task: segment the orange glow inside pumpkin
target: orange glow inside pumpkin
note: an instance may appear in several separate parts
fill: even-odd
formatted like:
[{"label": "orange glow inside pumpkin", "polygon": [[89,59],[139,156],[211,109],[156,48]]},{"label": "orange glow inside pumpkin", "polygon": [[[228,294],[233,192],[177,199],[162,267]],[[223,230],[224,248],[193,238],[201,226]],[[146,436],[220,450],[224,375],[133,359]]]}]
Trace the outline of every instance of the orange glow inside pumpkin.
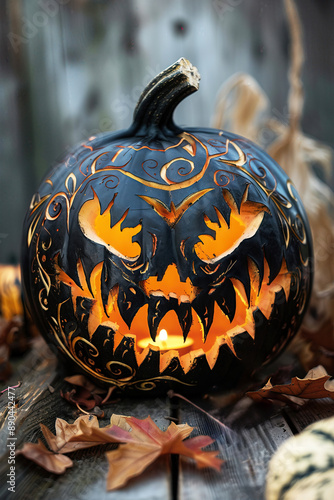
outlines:
[{"label": "orange glow inside pumpkin", "polygon": [[[128,213],[129,209],[124,213],[120,220],[111,226],[111,214],[110,210],[114,203],[115,197],[112,200],[103,213],[101,213],[101,207],[100,202],[96,194],[93,189],[94,198],[84,203],[79,213],[78,218],[79,224],[86,237],[106,247],[111,252],[119,257],[133,261],[137,260],[140,255],[141,249],[139,243],[133,241],[133,237],[141,231],[141,223],[133,228],[120,228]],[[117,248],[114,247],[116,241],[117,243]]]},{"label": "orange glow inside pumpkin", "polygon": [[223,194],[224,198],[231,210],[230,215],[229,226],[218,209],[214,207],[219,222],[213,222],[204,214],[204,220],[206,224],[210,229],[215,231],[215,235],[200,235],[200,241],[194,247],[195,252],[200,259],[207,263],[213,264],[236,249],[239,244],[244,240],[254,236],[261,224],[265,212],[269,212],[267,208],[261,203],[247,201],[248,191],[248,187],[246,188],[239,210],[231,193],[227,190],[223,190]]},{"label": "orange glow inside pumpkin", "polygon": [[[164,341],[158,336],[155,342],[151,339],[148,324],[148,305],[142,306],[134,317],[130,329],[121,316],[117,303],[119,291],[118,284],[110,291],[107,303],[104,307],[101,295],[101,285],[103,262],[98,263],[91,273],[89,287],[80,259],[77,264],[79,284],[75,283],[65,272],[56,265],[59,280],[71,288],[73,307],[76,312],[78,298],[90,299],[91,306],[88,322],[88,332],[91,339],[99,325],[110,327],[115,333],[113,337],[115,350],[125,336],[135,339],[137,361],[139,366],[151,349],[161,351],[160,362],[161,370],[170,363],[172,357],[178,356],[185,373],[190,369],[193,359],[201,354],[205,353],[209,366],[213,367],[218,356],[220,344],[226,343],[235,355],[232,338],[245,330],[253,339],[255,335],[255,326],[253,314],[258,307],[268,320],[275,300],[275,293],[283,289],[287,300],[290,288],[291,277],[284,260],[279,272],[274,281],[269,284],[270,269],[265,259],[263,281],[260,287],[259,271],[254,262],[248,258],[248,269],[251,285],[251,290],[249,303],[242,282],[234,278],[230,278],[236,294],[235,313],[231,321],[215,302],[213,321],[205,341],[204,340],[204,327],[194,309],[191,307],[192,325],[185,341],[176,311],[171,310],[164,315],[158,326],[158,333],[164,330],[168,332],[168,340]],[[230,191],[223,189],[222,193],[227,204],[230,208],[230,219],[228,225],[216,206],[217,222],[213,222],[204,213],[204,222],[216,234],[199,236],[200,241],[194,246],[194,251],[203,262],[202,270],[209,275],[215,272],[219,265],[218,261],[224,256],[231,255],[230,267],[235,264],[232,259],[233,251],[242,241],[255,235],[268,209],[261,203],[248,201],[248,187],[246,187],[239,209]],[[133,228],[120,228],[129,210],[112,226],[111,211],[116,195],[103,213],[97,194],[93,191],[94,197],[83,204],[78,216],[79,224],[86,237],[104,246],[114,254],[128,261],[130,270],[140,255],[140,245],[132,239],[141,229],[141,223]],[[182,283],[176,264],[170,264],[161,280],[154,275],[138,283],[147,296],[164,297],[168,299],[177,299],[179,303],[191,303],[199,292],[192,284],[189,278]],[[213,293],[226,278],[222,273],[219,283],[214,283],[208,293]],[[155,199],[154,208],[159,214],[162,209]],[[156,246],[156,236],[152,235],[153,241]],[[136,294],[135,286],[131,291]],[[180,249],[183,253],[183,243]]]},{"label": "orange glow inside pumpkin", "polygon": [[163,328],[159,332],[154,343],[151,338],[145,338],[137,341],[137,344],[140,349],[145,349],[149,345],[157,346],[161,352],[165,352],[171,350],[177,350],[180,355],[187,353],[190,349],[193,344],[193,340],[188,337],[185,341],[182,337],[175,335],[170,335],[167,330]]},{"label": "orange glow inside pumpkin", "polygon": [[147,295],[160,295],[162,294],[167,297],[169,296],[178,298],[179,303],[193,300],[196,295],[195,290],[189,278],[185,282],[181,282],[179,274],[176,265],[173,264],[168,266],[162,280],[158,281],[157,277],[153,276],[140,283],[141,288],[145,291]]},{"label": "orange glow inside pumpkin", "polygon": [[[90,277],[90,285],[92,293],[89,289],[80,259],[77,265],[80,287],[66,273],[57,266],[59,280],[71,288],[71,292],[74,310],[76,311],[77,297],[91,299],[92,305],[88,322],[88,330],[91,338],[99,325],[104,325],[116,331],[114,335],[114,350],[125,336],[135,338],[137,347],[136,355],[139,366],[145,358],[149,349],[162,350],[160,361],[160,370],[164,369],[173,357],[178,356],[183,369],[187,372],[191,367],[193,359],[200,354],[205,353],[209,366],[213,367],[218,356],[219,348],[222,343],[226,343],[235,354],[232,341],[232,337],[246,330],[254,339],[255,329],[253,313],[258,307],[267,319],[271,316],[272,306],[275,300],[275,293],[283,289],[287,299],[289,293],[291,278],[284,261],[276,278],[269,285],[269,276],[270,272],[268,264],[264,260],[264,275],[261,287],[259,285],[259,272],[253,261],[249,258],[249,272],[251,283],[250,303],[248,304],[243,284],[238,279],[231,279],[236,293],[236,308],[234,317],[232,321],[222,312],[218,305],[215,305],[213,322],[205,343],[203,337],[203,327],[200,319],[192,308],[192,325],[187,338],[191,342],[185,346],[182,331],[175,311],[170,311],[164,316],[159,325],[159,331],[165,330],[173,337],[173,341],[179,340],[180,352],[174,347],[170,350],[161,349],[161,345],[151,339],[147,322],[148,312],[148,305],[141,307],[134,318],[130,330],[122,318],[117,305],[119,287],[115,286],[110,292],[107,304],[104,309],[101,294],[101,277],[103,262],[96,265]],[[170,280],[158,282],[166,292],[171,289],[181,291],[187,290],[188,283],[175,282],[175,270],[169,270],[164,276]],[[155,293],[164,293],[161,289]]]}]

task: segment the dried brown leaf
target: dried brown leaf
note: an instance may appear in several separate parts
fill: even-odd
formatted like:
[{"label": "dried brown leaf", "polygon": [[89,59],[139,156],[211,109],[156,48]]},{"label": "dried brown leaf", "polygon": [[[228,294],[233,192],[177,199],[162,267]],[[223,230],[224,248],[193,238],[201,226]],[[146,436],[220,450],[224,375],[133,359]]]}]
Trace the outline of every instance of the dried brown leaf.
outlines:
[{"label": "dried brown leaf", "polygon": [[201,449],[215,442],[208,436],[199,436],[184,441],[194,429],[186,424],[176,425],[173,421],[169,426],[166,431],[162,431],[149,416],[144,420],[118,415],[112,415],[109,425],[100,428],[97,418],[91,414],[78,417],[72,425],[63,420],[58,418],[55,425],[56,434],[52,433],[45,425],[41,424],[41,428],[48,445],[53,451],[48,451],[41,441],[37,443],[26,443],[19,452],[48,470],[59,474],[64,472],[66,468],[72,466],[72,461],[63,455],[84,448],[111,443],[120,444],[119,448],[106,453],[110,466],[107,481],[107,489],[110,490],[118,488],[126,483],[130,478],[137,476],[161,455],[170,454],[178,454],[194,459],[198,468],[209,467],[219,470],[223,461],[217,458],[218,451],[205,451]]},{"label": "dried brown leaf", "polygon": [[78,389],[80,390],[74,389],[64,392],[60,390],[60,395],[66,400],[70,403],[80,408],[82,407],[89,411],[93,409],[96,406],[102,402],[102,398],[97,395],[92,396],[90,392],[83,388]]},{"label": "dried brown leaf", "polygon": [[266,385],[257,391],[252,391],[245,393],[255,401],[263,401],[264,399],[279,400],[289,403],[292,401],[297,402],[296,398],[308,399],[329,398],[334,399],[334,380],[330,380],[330,376],[323,367],[319,365],[308,372],[304,378],[294,377],[289,384],[276,385],[272,385],[270,378]]},{"label": "dried brown leaf", "polygon": [[80,443],[87,443],[88,447],[89,443],[95,443],[90,446],[98,444],[115,443],[122,443],[134,441],[134,436],[130,433],[119,426],[113,425],[111,424],[102,428],[95,424],[91,426],[86,424],[88,423],[84,420],[79,422],[79,429],[76,434],[69,438],[69,444],[73,442]]},{"label": "dried brown leaf", "polygon": [[192,432],[193,428],[186,424],[176,425],[173,421],[166,431],[162,431],[153,421],[149,416],[143,420],[139,420],[133,417],[124,417],[127,423],[131,428],[131,433],[133,441],[125,444],[121,444],[117,450],[113,450],[106,453],[110,467],[107,479],[107,490],[113,490],[125,485],[128,480],[139,475],[152,463],[160,456],[166,454],[179,454],[194,459],[199,468],[206,467],[210,467],[220,471],[222,461],[217,456],[218,451],[204,451],[200,449],[214,442],[209,436],[200,436],[184,441],[185,438]]},{"label": "dried brown leaf", "polygon": [[90,410],[97,406],[101,406],[109,402],[110,396],[116,388],[116,386],[112,386],[107,389],[103,388],[97,386],[83,375],[79,374],[64,378],[64,380],[74,386],[70,391],[60,392],[61,396],[69,402],[78,407],[82,407],[89,411]]},{"label": "dried brown leaf", "polygon": [[57,474],[63,474],[67,468],[74,466],[72,460],[68,457],[62,454],[54,453],[46,448],[42,442],[38,439],[38,443],[25,443],[22,449],[17,450],[16,455],[21,454],[27,458],[33,461],[48,471]]},{"label": "dried brown leaf", "polygon": [[106,455],[109,462],[109,469],[107,477],[107,490],[115,490],[125,485],[129,479],[139,476],[144,470],[160,456],[160,451],[157,446],[149,444],[142,443],[135,446],[120,445],[118,449],[113,451],[107,452]]},{"label": "dried brown leaf", "polygon": [[110,424],[100,429],[97,417],[92,415],[84,415],[77,418],[73,424],[70,424],[63,419],[57,418],[55,428],[56,432],[55,436],[45,425],[40,424],[44,436],[49,446],[54,452],[69,453],[78,450],[108,443],[123,443],[133,440],[133,436],[130,435],[128,431],[114,424],[113,418]]},{"label": "dried brown leaf", "polygon": [[100,387],[98,387],[92,382],[83,375],[79,374],[63,378],[67,382],[73,385],[85,388],[87,390],[92,393],[101,394],[105,394],[106,390]]},{"label": "dried brown leaf", "polygon": [[55,426],[56,434],[54,435],[44,424],[40,424],[42,432],[50,448],[55,452],[67,453],[81,449],[101,444],[101,441],[96,442],[90,441],[86,443],[82,441],[76,442],[75,437],[81,435],[82,433],[80,425],[84,422],[87,429],[94,426],[99,427],[99,424],[96,416],[88,415],[84,415],[77,418],[73,424],[68,424],[64,419],[57,418]]}]

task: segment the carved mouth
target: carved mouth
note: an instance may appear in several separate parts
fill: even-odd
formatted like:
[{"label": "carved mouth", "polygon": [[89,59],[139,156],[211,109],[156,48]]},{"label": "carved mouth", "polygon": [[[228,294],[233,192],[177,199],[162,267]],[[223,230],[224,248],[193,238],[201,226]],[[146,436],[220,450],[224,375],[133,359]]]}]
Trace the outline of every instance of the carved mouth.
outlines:
[{"label": "carved mouth", "polygon": [[[166,314],[170,311],[175,311],[179,325],[182,331],[183,339],[186,340],[193,322],[192,313],[192,303],[198,294],[198,290],[194,287],[188,278],[185,282],[181,282],[177,269],[175,265],[169,265],[162,279],[159,282],[155,276],[151,277],[144,281],[140,282],[140,287],[144,292],[148,299],[148,316],[147,318],[150,336],[155,342],[159,326]],[[175,317],[171,324],[175,327]],[[169,330],[170,328],[166,325]]]},{"label": "carved mouth", "polygon": [[[101,281],[103,262],[99,263],[92,272],[89,287],[80,260],[77,266],[80,287],[61,268],[56,266],[59,281],[70,287],[73,307],[76,317],[80,318],[79,305],[85,301],[84,309],[88,315],[87,327],[90,340],[101,326],[109,329],[113,336],[113,352],[116,353],[118,348],[127,339],[131,339],[138,366],[148,359],[150,352],[161,350],[155,342],[157,333],[163,329],[180,338],[180,345],[188,339],[192,341],[188,351],[179,355],[177,350],[160,353],[160,373],[166,368],[174,357],[178,357],[185,373],[190,370],[195,358],[204,355],[210,368],[214,367],[222,344],[226,344],[235,356],[237,356],[233,340],[237,335],[246,334],[254,340],[256,327],[255,316],[258,310],[269,321],[278,293],[283,294],[284,302],[288,300],[291,282],[291,275],[287,270],[285,261],[282,262],[281,270],[273,281],[269,282],[269,266],[265,260],[263,278],[261,284],[258,271],[253,261],[249,260],[249,269],[251,289],[248,297],[242,282],[234,278],[224,279],[216,286],[207,291],[196,289],[188,282],[174,282],[173,286],[176,292],[170,291],[166,283],[158,280],[154,277],[142,282],[140,288],[136,289],[130,285],[126,290],[117,285],[110,291],[107,302],[103,304],[100,285]],[[138,346],[139,340],[151,339],[146,348],[142,349]],[[133,302],[137,304],[134,309]]]}]

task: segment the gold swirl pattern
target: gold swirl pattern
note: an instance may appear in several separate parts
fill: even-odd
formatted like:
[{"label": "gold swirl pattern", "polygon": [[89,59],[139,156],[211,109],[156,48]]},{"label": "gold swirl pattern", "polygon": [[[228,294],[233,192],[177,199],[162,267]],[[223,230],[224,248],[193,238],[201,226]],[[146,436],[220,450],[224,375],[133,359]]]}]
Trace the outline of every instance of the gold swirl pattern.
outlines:
[{"label": "gold swirl pattern", "polygon": [[[145,146],[138,148],[131,146],[119,146],[119,149],[112,159],[111,163],[115,162],[121,153],[127,150],[132,150],[139,151],[143,149],[165,152],[170,149],[178,148],[184,142],[183,150],[193,158],[196,153],[196,148],[201,147],[204,152],[204,162],[199,172],[195,174],[190,178],[185,180],[175,181],[170,180],[168,176],[168,171],[175,162],[185,162],[189,164],[189,172],[183,172],[184,167],[178,168],[178,175],[183,176],[191,175],[195,168],[193,160],[182,156],[173,159],[162,165],[159,174],[162,182],[146,180],[141,177],[123,169],[128,165],[132,158],[131,156],[123,165],[108,165],[103,168],[103,172],[112,171],[117,171],[117,173],[132,179],[143,185],[156,189],[167,191],[172,191],[186,188],[192,186],[201,179],[207,170],[211,160],[226,155],[228,152],[229,141],[226,142],[226,149],[225,153],[219,152],[210,155],[206,144],[195,136],[189,133],[184,133],[180,134],[180,139],[176,145],[169,146],[165,149],[156,149]],[[96,167],[98,160],[105,155],[109,155],[109,152],[103,152],[94,161],[91,166],[91,174],[86,177],[88,179],[99,171]],[[246,156],[242,151],[241,156],[236,162],[237,165],[243,165],[246,161]],[[150,178],[153,175],[149,174]]]},{"label": "gold swirl pattern", "polygon": [[[57,200],[57,198],[63,198],[65,202],[66,210],[67,231],[69,231],[69,216],[70,202],[65,192],[59,192],[54,195],[50,200],[47,206],[45,214],[46,219],[51,221],[55,220],[59,217],[62,212],[62,206],[60,202],[55,200]],[[52,205],[53,205],[52,209],[54,213],[55,214],[51,214],[50,211]]]},{"label": "gold swirl pattern", "polygon": [[[261,174],[256,174],[253,168],[249,171],[240,164],[240,159],[244,157],[244,154],[240,148],[236,143],[227,140],[227,143],[231,143],[238,153],[239,155],[239,160],[235,161],[220,159],[221,162],[227,164],[232,165],[236,167],[255,182],[274,203],[278,211],[283,233],[284,235],[286,248],[288,247],[290,240],[290,231],[302,245],[307,245],[306,232],[303,220],[298,213],[296,216],[295,221],[292,221],[290,216],[286,214],[284,208],[292,208],[292,203],[283,196],[276,192],[277,186],[277,182],[269,167],[258,167]],[[289,193],[294,202],[300,203],[292,191],[296,189],[295,188],[291,180],[288,178],[286,185]],[[267,180],[267,172],[269,172],[274,184],[270,186],[266,186]],[[250,161],[251,164],[252,159]]]},{"label": "gold swirl pattern", "polygon": [[[49,275],[48,274],[44,269],[40,261],[39,253],[37,250],[36,254],[36,258],[38,265],[38,269],[40,277],[44,285],[47,292],[48,296],[50,291],[51,285],[51,280]],[[36,248],[38,248],[39,241],[40,239],[40,235],[38,235]]]},{"label": "gold swirl pattern", "polygon": [[[120,389],[133,386],[138,389],[144,391],[151,390],[156,387],[156,383],[160,381],[165,382],[172,381],[189,387],[197,385],[194,383],[188,383],[177,378],[166,375],[156,376],[151,379],[135,380],[136,371],[128,364],[117,361],[112,361],[107,364],[107,369],[113,374],[113,366],[119,368],[116,371],[116,376],[109,376],[102,374],[99,368],[93,368],[95,362],[92,363],[89,359],[82,359],[78,354],[75,348],[76,344],[81,341],[89,346],[89,351],[91,355],[97,358],[100,354],[99,350],[85,338],[79,336],[73,339],[73,335],[77,332],[77,326],[74,322],[66,328],[66,333],[62,327],[61,308],[71,299],[67,299],[58,305],[57,319],[52,317],[53,322],[49,321],[48,324],[61,351],[71,359],[75,364],[89,375],[103,382],[119,387]],[[129,376],[122,375],[127,369]],[[149,357],[149,353],[146,355]]]},{"label": "gold swirl pattern", "polygon": [[[158,381],[166,382],[171,381],[182,385],[191,387],[197,385],[194,383],[189,383],[174,377],[168,376],[159,376],[151,379],[137,380],[130,380],[135,376],[135,372],[130,376],[124,379],[120,379],[109,376],[103,375],[100,369],[93,369],[89,366],[81,359],[78,357],[77,353],[73,350],[71,345],[66,338],[59,322],[56,326],[51,323],[49,323],[52,332],[62,352],[68,356],[76,365],[87,373],[103,382],[116,386],[120,388],[135,386],[137,389],[145,391],[154,389]],[[131,372],[133,370],[131,366],[124,363],[122,363],[123,367],[127,369]],[[57,331],[60,331],[64,339],[64,343],[59,336]],[[81,336],[79,340],[84,340]],[[119,365],[119,362],[114,362]]]},{"label": "gold swirl pattern", "polygon": [[[136,375],[136,371],[133,368],[126,364],[118,361],[111,361],[106,364],[106,368],[110,371],[114,378],[121,382],[127,382],[131,380]],[[124,372],[128,371],[129,375],[125,376]]]},{"label": "gold swirl pattern", "polygon": [[178,173],[180,176],[184,176],[188,175],[193,172],[194,168],[195,168],[194,163],[194,162],[188,159],[179,157],[171,160],[162,167],[160,174],[162,179],[169,185],[175,184],[179,184],[178,182],[168,179],[168,170],[172,164],[176,162],[185,161],[189,166],[189,172],[182,173],[183,168],[185,167],[181,167],[178,169]]},{"label": "gold swirl pattern", "polygon": [[70,196],[75,192],[76,184],[76,177],[74,173],[72,171],[67,177],[65,181],[65,186],[67,190],[69,196]]}]

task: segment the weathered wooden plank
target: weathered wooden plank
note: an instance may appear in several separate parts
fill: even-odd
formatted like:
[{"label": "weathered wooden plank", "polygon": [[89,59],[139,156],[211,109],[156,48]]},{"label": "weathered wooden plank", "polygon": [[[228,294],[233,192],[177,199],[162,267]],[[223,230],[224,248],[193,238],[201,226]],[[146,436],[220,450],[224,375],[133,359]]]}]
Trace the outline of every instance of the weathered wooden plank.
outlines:
[{"label": "weathered wooden plank", "polygon": [[221,421],[228,423],[228,427],[219,426],[216,422],[186,403],[182,403],[180,407],[180,421],[196,427],[196,432],[209,435],[215,439],[221,456],[225,461],[219,473],[213,470],[197,470],[193,464],[180,461],[179,490],[179,500],[192,500],[205,498],[231,500],[261,500],[264,496],[265,477],[269,460],[279,445],[293,433],[282,416],[273,409],[266,408],[256,405],[247,398],[244,398],[230,409],[222,410],[218,416]]},{"label": "weathered wooden plank", "polygon": [[[139,477],[131,480],[127,486],[114,492],[106,492],[106,479],[108,468],[108,463],[102,451],[112,449],[112,444],[101,449],[95,448],[77,452],[71,455],[75,465],[67,471],[65,475],[53,481],[50,489],[38,498],[52,499],[65,497],[69,499],[91,500],[97,498],[101,500],[113,499],[122,500],[145,500],[149,499],[160,500],[166,500],[171,498],[171,479],[168,459],[161,459],[154,464]],[[116,404],[106,412],[107,418],[102,420],[106,424],[112,413],[118,413],[126,415],[132,415],[138,418],[145,418],[150,414],[159,427],[166,428],[169,422],[162,417],[166,414],[166,407],[161,408],[159,403],[152,400],[139,401],[135,400],[125,400]]]},{"label": "weathered wooden plank", "polygon": [[[16,457],[15,469],[16,495],[20,499],[30,498],[48,500],[65,497],[69,499],[131,499],[145,499],[165,500],[171,498],[171,475],[168,460],[161,459],[138,478],[130,481],[128,486],[115,492],[106,492],[106,479],[108,464],[104,454],[106,450],[112,449],[113,444],[74,452],[71,456],[75,465],[61,476],[49,473],[20,455]],[[18,365],[16,373],[24,375],[22,385],[16,389],[15,396],[17,402],[15,438],[16,449],[20,448],[24,442],[36,442],[38,438],[43,439],[39,424],[43,423],[54,432],[55,419],[59,417],[72,422],[78,415],[78,410],[60,397],[60,389],[65,386],[62,377],[57,376],[55,360],[51,358],[39,357],[40,353],[32,352],[24,360],[24,366]],[[121,400],[109,406],[104,407],[105,413],[100,425],[106,425],[109,421],[112,413],[135,416],[142,419],[149,415],[162,428],[166,428],[169,424],[169,400],[161,399]],[[9,471],[7,442],[8,432],[8,417],[6,393],[0,399],[0,407],[2,411],[0,437],[1,454],[0,465],[0,499],[10,498],[11,492],[8,491],[7,476]],[[54,390],[49,391],[51,382]],[[16,379],[14,374],[10,384]]]},{"label": "weathered wooden plank", "polygon": [[312,400],[307,402],[304,406],[297,410],[288,407],[284,409],[284,414],[296,433],[301,432],[304,428],[313,423],[322,419],[332,417],[334,414],[334,400],[327,398],[322,399]]},{"label": "weathered wooden plank", "polygon": [[[49,387],[54,381],[57,376],[56,369],[56,359],[55,357],[44,342],[39,342],[34,349],[22,358],[21,363],[18,363],[14,372],[7,384],[7,387],[15,387],[18,383],[22,383],[19,387],[3,392],[0,399],[0,457],[6,452],[8,410],[10,406],[11,395],[15,396],[15,425],[16,437],[25,434],[20,430],[26,418],[31,415],[31,408],[41,399],[45,399]],[[4,384],[3,389],[7,389]]]}]

